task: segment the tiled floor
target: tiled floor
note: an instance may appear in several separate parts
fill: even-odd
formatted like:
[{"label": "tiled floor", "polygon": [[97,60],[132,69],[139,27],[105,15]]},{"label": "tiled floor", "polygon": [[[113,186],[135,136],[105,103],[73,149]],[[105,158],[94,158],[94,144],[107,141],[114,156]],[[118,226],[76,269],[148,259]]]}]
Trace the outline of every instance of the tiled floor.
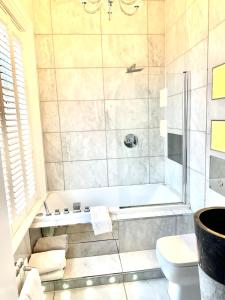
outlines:
[{"label": "tiled floor", "polygon": [[156,254],[155,250],[146,250],[144,251],[126,252],[118,254],[120,255],[120,257],[123,271],[126,272],[142,270],[159,268],[159,264],[156,257]]},{"label": "tiled floor", "polygon": [[104,274],[120,273],[122,270],[120,262],[119,255],[117,254],[113,254],[109,255],[105,255],[79,258],[67,259],[67,262],[64,275],[64,279],[75,278],[91,276],[96,276]]},{"label": "tiled floor", "polygon": [[64,276],[64,279],[85,277],[90,276],[96,276],[104,274],[109,274],[134,271],[140,270],[155,269],[160,268],[156,257],[155,250],[146,250],[144,251],[128,252],[117,254],[105,255],[79,258],[67,259],[67,263]]},{"label": "tiled floor", "polygon": [[167,279],[152,279],[154,280],[149,280],[123,283],[119,284],[106,285],[90,287],[74,289],[72,290],[61,291],[53,293],[46,293],[46,297],[45,300],[107,300],[165,300],[169,300],[169,297],[167,293]]}]

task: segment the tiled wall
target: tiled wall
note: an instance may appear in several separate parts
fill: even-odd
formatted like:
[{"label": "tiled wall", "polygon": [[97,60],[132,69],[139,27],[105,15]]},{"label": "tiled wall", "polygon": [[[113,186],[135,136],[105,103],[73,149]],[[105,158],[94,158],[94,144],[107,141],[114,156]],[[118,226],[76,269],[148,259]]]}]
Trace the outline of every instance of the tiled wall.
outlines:
[{"label": "tiled wall", "polygon": [[[212,192],[208,187],[209,160],[210,150],[210,119],[225,119],[224,100],[215,101],[211,101],[211,71],[212,67],[225,62],[225,54],[223,50],[225,43],[224,35],[225,29],[225,1],[213,0],[165,0],[165,16],[166,32],[165,36],[166,54],[166,83],[169,92],[168,103],[168,109],[173,110],[175,106],[181,113],[181,108],[183,80],[182,71],[190,71],[190,75],[189,131],[188,186],[188,194],[191,205],[194,211],[205,206],[225,203],[224,199],[217,194]],[[182,127],[179,123],[180,118],[173,120],[170,124],[170,114],[168,114],[169,131],[180,131]],[[178,165],[172,167],[167,165],[167,173],[173,171],[173,181],[179,180],[181,170]],[[221,157],[221,154],[213,152],[214,155]]]},{"label": "tiled wall", "polygon": [[[153,0],[145,1],[137,14],[132,17],[128,17],[121,13],[116,1],[114,2],[112,20],[108,20],[107,14],[104,10],[93,15],[86,14],[79,1],[43,0],[34,0],[33,4],[34,12],[34,24],[36,39],[37,63],[39,82],[47,177],[49,190],[74,189],[96,187],[164,182],[164,141],[159,134],[159,121],[163,116],[163,112],[159,105],[159,90],[164,87],[164,1]],[[128,149],[123,144],[124,136],[129,133],[138,135],[139,143],[136,148]],[[143,71],[130,74],[126,74],[126,68],[133,64],[143,67]]]}]

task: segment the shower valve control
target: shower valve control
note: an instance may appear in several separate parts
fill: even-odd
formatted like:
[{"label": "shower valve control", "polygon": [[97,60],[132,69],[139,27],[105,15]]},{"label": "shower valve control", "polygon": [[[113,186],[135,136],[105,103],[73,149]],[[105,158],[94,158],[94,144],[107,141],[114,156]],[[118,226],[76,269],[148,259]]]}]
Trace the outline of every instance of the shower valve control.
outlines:
[{"label": "shower valve control", "polygon": [[129,148],[133,148],[133,147],[137,146],[138,142],[138,140],[137,136],[136,136],[133,134],[129,134],[125,136],[124,142],[125,146]]}]

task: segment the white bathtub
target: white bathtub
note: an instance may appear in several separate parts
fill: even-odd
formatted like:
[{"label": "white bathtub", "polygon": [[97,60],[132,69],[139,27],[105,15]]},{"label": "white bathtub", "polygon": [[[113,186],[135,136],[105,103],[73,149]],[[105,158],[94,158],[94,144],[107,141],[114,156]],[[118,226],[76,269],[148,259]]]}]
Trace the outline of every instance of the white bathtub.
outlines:
[{"label": "white bathtub", "polygon": [[[36,217],[32,226],[33,227],[42,227],[64,225],[83,223],[90,223],[90,213],[84,212],[84,208],[87,207],[103,205],[109,208],[113,218],[117,218],[121,214],[128,214],[130,211],[132,215],[142,212],[146,215],[155,211],[161,212],[163,210],[162,206],[157,208],[151,205],[164,204],[173,204],[181,202],[180,197],[173,191],[163,184],[147,184],[145,185],[140,185],[113,187],[99,188],[76,190],[49,192],[46,202],[49,210],[52,214],[51,216],[45,216],[45,209],[43,206],[40,212],[44,214],[42,217]],[[81,204],[81,213],[73,213],[73,203],[78,202]],[[70,212],[69,214],[63,214],[64,208],[68,208]],[[54,215],[55,209],[59,209],[61,213],[60,215]],[[149,208],[144,207],[140,208],[140,206],[145,206],[149,204]],[[134,207],[132,208],[121,209],[121,207]]]}]

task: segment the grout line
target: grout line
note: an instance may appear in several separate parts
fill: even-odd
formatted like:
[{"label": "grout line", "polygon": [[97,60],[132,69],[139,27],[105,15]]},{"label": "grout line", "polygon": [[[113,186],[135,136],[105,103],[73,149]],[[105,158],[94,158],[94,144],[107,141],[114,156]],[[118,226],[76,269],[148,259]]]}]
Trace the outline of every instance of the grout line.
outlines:
[{"label": "grout line", "polygon": [[[148,64],[149,66],[149,50],[150,52],[149,45],[149,34],[148,36],[149,30],[149,25],[148,27],[149,21],[149,2],[147,2],[147,52]],[[150,101],[148,100],[148,106],[147,104],[148,114],[148,135],[147,139],[148,145],[148,157],[150,154],[150,140],[149,135],[150,137],[150,129],[149,131],[150,123],[150,115],[149,117],[150,109]],[[149,157],[148,164],[148,169],[149,171],[148,178],[149,176],[148,181],[150,184],[151,175],[150,164],[150,159]],[[148,66],[148,99],[150,98],[150,93],[149,91],[150,87],[149,83],[150,79],[149,68]]]},{"label": "grout line", "polygon": [[[143,128],[139,127],[141,128],[122,128],[110,129],[106,129],[107,132],[114,132],[116,133],[118,131],[129,131],[127,132],[134,130],[146,130],[150,129],[154,130],[158,129],[159,131],[160,127],[153,127],[149,128],[147,127]],[[71,130],[61,132],[63,133],[80,133],[97,132],[103,132],[106,130],[102,129],[95,129],[93,130]],[[44,131],[44,134],[59,133],[58,131]],[[169,127],[172,129],[178,129],[180,128],[175,128]]]},{"label": "grout line", "polygon": [[54,68],[54,76],[56,88],[57,103],[58,115],[60,132],[60,138],[61,152],[62,162],[61,160],[62,165],[63,175],[63,190],[65,190],[65,176],[63,160],[62,142],[62,138],[61,121],[59,109],[59,102],[58,87],[56,75],[56,71],[55,54],[55,48],[53,36],[53,31],[52,14],[52,3],[50,0],[50,13],[51,23],[51,27],[52,35],[51,33],[52,41],[53,52]]},{"label": "grout line", "polygon": [[[94,66],[92,67],[88,66],[81,67],[83,66],[64,67],[55,67],[57,68],[51,67],[37,67],[37,70],[50,70],[54,69],[59,70],[73,70],[94,69],[127,69],[127,65],[121,66],[121,65],[119,66],[101,66],[103,67],[98,66]],[[138,67],[143,68],[157,69],[164,68],[164,65],[138,65]],[[160,75],[157,73],[151,73],[151,75]]]},{"label": "grout line", "polygon": [[53,161],[45,161],[45,163],[51,164],[62,163],[66,163],[83,162],[98,161],[115,160],[122,160],[127,159],[125,160],[134,159],[140,160],[139,159],[156,158],[162,158],[165,156],[163,155],[153,155],[151,156],[146,156],[128,157],[124,157],[110,158],[112,157],[104,158],[100,158],[86,159],[71,160]]},{"label": "grout line", "polygon": [[125,282],[123,282],[123,286],[126,298],[126,300],[129,300],[126,289]]},{"label": "grout line", "polygon": [[100,19],[100,23],[101,39],[101,49],[102,69],[101,67],[102,73],[102,83],[103,87],[104,105],[104,114],[105,128],[104,133],[105,131],[105,143],[106,159],[107,183],[109,188],[109,174],[108,157],[108,153],[107,136],[107,125],[106,108],[105,90],[105,83],[104,72],[103,65],[104,67],[103,50],[102,27],[102,9],[100,9],[100,13],[99,15]]},{"label": "grout line", "polygon": [[[163,36],[166,34],[162,33],[127,33],[103,33],[99,32],[101,33],[51,33],[55,36],[144,36],[148,35],[153,36]],[[52,34],[48,33],[37,33],[36,36],[49,36]]]},{"label": "grout line", "polygon": [[208,72],[209,64],[209,31],[210,33],[209,24],[209,14],[210,4],[210,0],[208,0],[208,28],[207,51],[207,75],[206,94],[206,100],[205,98],[206,104],[206,117],[205,132],[205,163],[204,168],[205,166],[204,179],[204,207],[206,206],[206,202],[207,178],[207,173],[208,175],[207,168],[207,158],[210,159],[206,156],[208,155],[208,151],[207,147],[208,143],[207,144],[208,138],[208,133],[207,135],[208,127],[208,102],[209,84],[209,70]]}]

